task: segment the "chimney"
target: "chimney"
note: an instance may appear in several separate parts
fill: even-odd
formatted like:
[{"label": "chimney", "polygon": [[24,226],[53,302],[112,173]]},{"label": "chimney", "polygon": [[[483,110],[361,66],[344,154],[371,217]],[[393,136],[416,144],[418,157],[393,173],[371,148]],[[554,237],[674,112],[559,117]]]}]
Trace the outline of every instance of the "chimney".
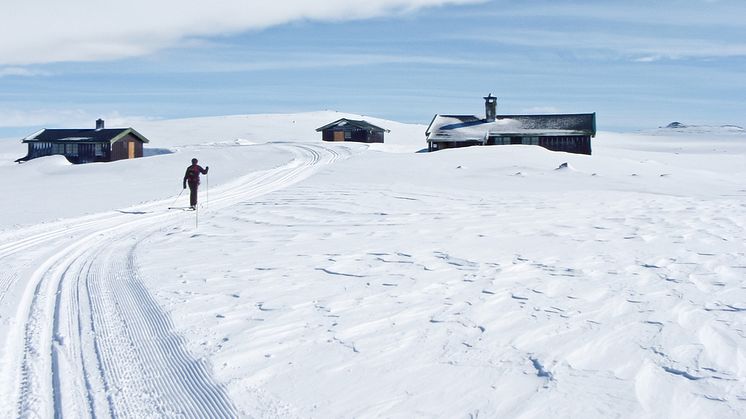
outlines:
[{"label": "chimney", "polygon": [[485,122],[494,122],[496,118],[496,104],[497,98],[491,95],[491,93],[486,97],[484,97],[485,101]]},{"label": "chimney", "polygon": [[96,130],[103,130],[105,125],[104,120],[99,118],[99,119],[96,120]]}]

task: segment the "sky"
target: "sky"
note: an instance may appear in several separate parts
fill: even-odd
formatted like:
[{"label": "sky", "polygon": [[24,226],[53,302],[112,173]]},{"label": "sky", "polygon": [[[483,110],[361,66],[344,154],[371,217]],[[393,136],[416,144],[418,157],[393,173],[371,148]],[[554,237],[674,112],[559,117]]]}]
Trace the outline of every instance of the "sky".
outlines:
[{"label": "sky", "polygon": [[675,121],[690,124],[746,126],[746,3],[742,0],[583,1],[545,0],[512,1],[434,0],[300,0],[268,1],[224,0],[216,4],[195,0],[133,0],[105,5],[91,0],[5,0],[0,18],[0,137],[22,137],[41,127],[93,127],[95,118],[105,118],[109,127],[141,120],[258,113],[289,113],[331,109],[411,123],[428,124],[434,114],[484,114],[483,97],[490,93],[498,97],[498,114],[596,112],[598,130],[627,131],[651,129]]}]

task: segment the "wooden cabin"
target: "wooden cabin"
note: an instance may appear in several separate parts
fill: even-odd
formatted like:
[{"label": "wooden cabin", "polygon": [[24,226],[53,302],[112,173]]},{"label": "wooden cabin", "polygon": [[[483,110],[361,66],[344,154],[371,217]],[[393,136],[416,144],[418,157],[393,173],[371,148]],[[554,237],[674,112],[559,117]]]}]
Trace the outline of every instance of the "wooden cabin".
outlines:
[{"label": "wooden cabin", "polygon": [[537,145],[553,151],[560,151],[591,155],[591,138],[595,137],[596,131],[595,113],[577,114],[513,115],[496,115],[496,98],[490,94],[485,98],[485,119],[472,115],[435,115],[425,133],[429,151],[476,145],[495,145],[518,144]]},{"label": "wooden cabin", "polygon": [[28,151],[26,156],[15,161],[21,162],[44,156],[57,155],[63,155],[72,163],[109,162],[119,160],[143,157],[143,144],[150,141],[132,128],[121,128],[105,129],[103,120],[99,119],[96,123],[96,129],[43,129],[23,139],[22,143],[28,144]]},{"label": "wooden cabin", "polygon": [[379,127],[362,120],[352,120],[343,118],[316,129],[317,132],[322,132],[322,141],[347,141],[369,143],[384,143],[384,133],[389,132],[389,130]]}]

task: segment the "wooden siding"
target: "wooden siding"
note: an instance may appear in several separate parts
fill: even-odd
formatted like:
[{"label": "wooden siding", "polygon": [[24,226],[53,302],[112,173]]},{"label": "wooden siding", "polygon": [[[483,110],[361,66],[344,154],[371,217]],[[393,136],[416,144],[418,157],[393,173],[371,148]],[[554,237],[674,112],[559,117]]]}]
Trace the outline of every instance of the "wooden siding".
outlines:
[{"label": "wooden siding", "polygon": [[109,143],[66,143],[39,142],[35,143],[28,143],[28,147],[27,160],[52,155],[63,155],[72,163],[106,162],[110,160],[110,154]]},{"label": "wooden siding", "polygon": [[546,137],[539,137],[539,145],[553,151],[561,151],[579,154],[584,154],[591,155],[591,141],[590,136],[569,136],[565,137],[555,136],[550,136]]},{"label": "wooden siding", "polygon": [[472,140],[467,141],[435,142],[429,143],[429,151],[441,150],[443,149],[464,147],[477,145],[504,145],[513,144],[536,145],[554,151],[566,152],[591,155],[591,136],[516,136],[504,135],[506,136],[490,137],[485,144],[480,141]]},{"label": "wooden siding", "polygon": [[129,158],[129,144],[134,144],[134,157],[138,158],[143,156],[143,143],[132,134],[128,134],[127,136],[115,142],[111,146],[111,156],[110,161],[120,160]]},{"label": "wooden siding", "polygon": [[336,128],[334,129],[322,130],[322,141],[347,141],[369,143],[384,143],[384,132],[374,131],[370,131],[362,129],[349,129]]}]

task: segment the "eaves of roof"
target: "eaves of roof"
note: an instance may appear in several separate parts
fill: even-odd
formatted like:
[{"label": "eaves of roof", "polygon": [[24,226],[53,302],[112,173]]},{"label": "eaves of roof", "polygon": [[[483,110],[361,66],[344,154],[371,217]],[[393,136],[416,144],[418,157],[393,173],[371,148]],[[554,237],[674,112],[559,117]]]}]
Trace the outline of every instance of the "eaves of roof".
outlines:
[{"label": "eaves of roof", "polygon": [[363,129],[380,130],[386,132],[390,132],[390,130],[371,124],[369,122],[362,120],[351,120],[346,118],[342,118],[324,126],[317,128],[316,131],[320,132],[338,125],[343,121],[347,124]]},{"label": "eaves of roof", "polygon": [[[129,134],[131,134],[144,143],[149,143],[148,139],[132,128],[98,130],[89,129],[82,130],[70,129],[43,129],[32,134],[21,140],[22,143],[41,142],[39,141],[48,142],[83,143],[113,143],[120,140]],[[45,136],[46,133],[48,138],[39,138]]]}]

